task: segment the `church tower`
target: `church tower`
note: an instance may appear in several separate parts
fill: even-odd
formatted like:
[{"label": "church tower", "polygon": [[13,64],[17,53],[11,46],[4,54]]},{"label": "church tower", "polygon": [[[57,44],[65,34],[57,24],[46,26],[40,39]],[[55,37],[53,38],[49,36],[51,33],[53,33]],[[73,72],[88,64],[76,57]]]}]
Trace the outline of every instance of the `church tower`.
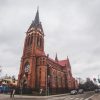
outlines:
[{"label": "church tower", "polygon": [[39,18],[39,12],[37,9],[36,15],[34,21],[33,20],[27,32],[26,31],[26,35],[24,45],[23,54],[21,60],[20,70],[18,78],[18,86],[21,87],[29,87],[34,89],[35,87],[36,89],[36,83],[37,85],[36,81],[37,75],[38,74],[37,71],[37,62],[39,62],[38,59],[39,57],[44,56],[45,56],[44,47],[44,34],[43,30],[42,25]]},{"label": "church tower", "polygon": [[24,46],[23,56],[26,57],[31,55],[32,56],[37,55],[35,56],[40,55],[42,55],[40,54],[44,55],[44,34],[43,29],[41,23],[39,19],[39,12],[38,9],[34,20],[33,22],[32,20],[32,23],[29,28],[27,32],[26,33],[25,45]]}]

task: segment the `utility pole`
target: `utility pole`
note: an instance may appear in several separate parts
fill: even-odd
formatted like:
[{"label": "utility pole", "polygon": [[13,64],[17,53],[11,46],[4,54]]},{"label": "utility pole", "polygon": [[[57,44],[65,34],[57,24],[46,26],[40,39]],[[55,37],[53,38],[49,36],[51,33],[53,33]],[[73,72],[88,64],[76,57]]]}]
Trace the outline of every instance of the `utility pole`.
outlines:
[{"label": "utility pole", "polygon": [[79,77],[77,77],[78,83],[79,85],[81,82],[81,78]]}]

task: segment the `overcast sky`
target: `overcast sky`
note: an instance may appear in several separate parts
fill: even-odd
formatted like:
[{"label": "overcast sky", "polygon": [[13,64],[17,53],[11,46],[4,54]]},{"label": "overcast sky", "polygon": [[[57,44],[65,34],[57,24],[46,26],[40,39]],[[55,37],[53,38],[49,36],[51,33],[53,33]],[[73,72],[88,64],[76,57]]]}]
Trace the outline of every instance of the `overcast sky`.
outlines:
[{"label": "overcast sky", "polygon": [[25,32],[26,32],[35,16],[37,10],[37,6],[39,6],[39,9],[40,19],[42,23],[45,35],[45,50],[46,54],[49,53],[50,57],[54,58],[57,52],[58,56],[58,59],[67,59],[67,55],[69,57],[72,69],[73,75],[76,77],[83,77],[81,78],[89,77],[93,77],[99,75],[100,75],[100,0],[0,0],[0,65],[3,66],[3,70],[2,74],[15,75],[17,76],[19,71],[20,65],[20,60],[22,55],[23,47],[25,36]]}]

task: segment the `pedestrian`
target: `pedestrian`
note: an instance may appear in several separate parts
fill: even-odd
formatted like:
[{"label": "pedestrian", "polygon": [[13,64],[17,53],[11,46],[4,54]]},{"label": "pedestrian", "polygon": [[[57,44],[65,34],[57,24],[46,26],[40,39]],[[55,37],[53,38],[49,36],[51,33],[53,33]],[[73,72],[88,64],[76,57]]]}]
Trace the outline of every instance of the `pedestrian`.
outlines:
[{"label": "pedestrian", "polygon": [[13,89],[12,95],[13,99],[15,94],[15,89]]},{"label": "pedestrian", "polygon": [[40,95],[42,95],[43,89],[41,87],[40,91]]},{"label": "pedestrian", "polygon": [[10,89],[10,98],[12,98],[13,90],[14,89]]}]

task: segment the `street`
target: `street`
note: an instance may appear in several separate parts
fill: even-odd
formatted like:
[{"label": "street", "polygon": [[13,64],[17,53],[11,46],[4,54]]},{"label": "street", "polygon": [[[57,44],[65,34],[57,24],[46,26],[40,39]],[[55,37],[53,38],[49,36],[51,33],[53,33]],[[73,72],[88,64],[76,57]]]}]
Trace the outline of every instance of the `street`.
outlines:
[{"label": "street", "polygon": [[47,100],[90,100],[88,99],[94,95],[94,92],[87,92],[83,94],[71,95],[70,95],[59,97],[52,97]]},{"label": "street", "polygon": [[95,94],[94,92],[86,92],[83,94],[72,95],[68,94],[59,95],[47,96],[27,96],[15,95],[15,98],[13,99],[9,97],[11,96],[4,94],[0,94],[0,100],[100,100],[100,93]]}]

